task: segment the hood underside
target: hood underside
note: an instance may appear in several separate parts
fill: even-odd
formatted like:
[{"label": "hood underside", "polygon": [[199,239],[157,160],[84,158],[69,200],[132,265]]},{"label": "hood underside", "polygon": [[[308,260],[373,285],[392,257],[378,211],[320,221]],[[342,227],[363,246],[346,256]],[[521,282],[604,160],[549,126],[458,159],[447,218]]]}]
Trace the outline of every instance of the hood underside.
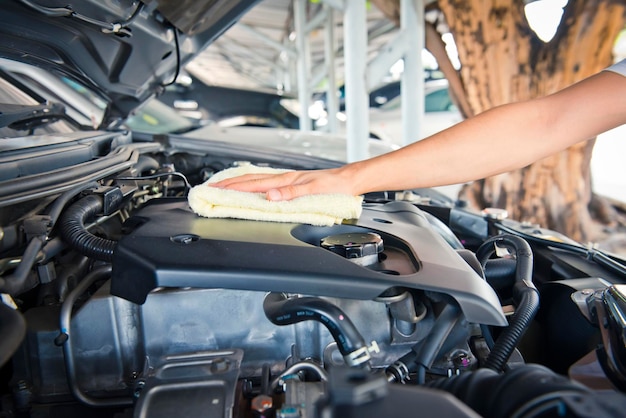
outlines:
[{"label": "hood underside", "polygon": [[180,68],[233,24],[259,0],[188,0],[184,1],[160,0],[133,1],[129,0],[86,0],[73,3],[70,7],[64,0],[0,0],[0,57],[30,64],[70,78],[103,96],[108,103],[107,115],[103,124],[109,124],[124,117],[139,105],[175,79]]}]

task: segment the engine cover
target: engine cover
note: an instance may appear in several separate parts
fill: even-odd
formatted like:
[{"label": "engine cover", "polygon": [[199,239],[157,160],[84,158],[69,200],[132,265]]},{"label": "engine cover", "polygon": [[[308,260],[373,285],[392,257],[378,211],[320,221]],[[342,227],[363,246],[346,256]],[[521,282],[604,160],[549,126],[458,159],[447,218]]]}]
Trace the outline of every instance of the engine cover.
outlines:
[{"label": "engine cover", "polygon": [[[458,302],[467,320],[476,323],[503,326],[507,324],[496,294],[476,272],[431,227],[423,213],[413,205],[405,202],[366,205],[360,218],[329,227],[321,227],[289,223],[260,222],[247,220],[202,218],[193,213],[184,199],[159,199],[141,209],[126,224],[127,234],[121,238],[114,253],[111,293],[137,304],[143,304],[148,294],[156,288],[181,288],[232,289],[258,291],[272,291],[351,299],[373,300],[393,288],[410,288],[450,295]],[[382,237],[384,248],[376,263],[361,265],[321,247],[320,243],[328,236],[348,233],[360,234],[375,233]]]}]

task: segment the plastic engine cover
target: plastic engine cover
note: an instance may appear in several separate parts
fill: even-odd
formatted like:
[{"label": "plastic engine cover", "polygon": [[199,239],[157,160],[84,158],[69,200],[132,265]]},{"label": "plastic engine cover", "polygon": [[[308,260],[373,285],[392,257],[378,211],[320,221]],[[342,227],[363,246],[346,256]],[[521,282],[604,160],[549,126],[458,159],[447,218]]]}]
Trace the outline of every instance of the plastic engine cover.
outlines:
[{"label": "plastic engine cover", "polygon": [[[111,293],[138,304],[144,303],[148,293],[158,287],[216,288],[282,292],[355,299],[372,300],[392,287],[411,288],[447,294],[457,300],[467,320],[476,323],[503,326],[507,323],[495,293],[486,283],[431,227],[423,213],[416,207],[406,202],[366,205],[360,218],[329,227],[320,227],[300,224],[264,222],[234,219],[213,219],[200,217],[191,211],[185,199],[162,199],[152,201],[126,222],[127,235],[121,238],[114,252]],[[321,247],[320,243],[327,236],[347,233],[362,234],[371,232],[379,234],[385,243],[377,262],[363,266]]]}]

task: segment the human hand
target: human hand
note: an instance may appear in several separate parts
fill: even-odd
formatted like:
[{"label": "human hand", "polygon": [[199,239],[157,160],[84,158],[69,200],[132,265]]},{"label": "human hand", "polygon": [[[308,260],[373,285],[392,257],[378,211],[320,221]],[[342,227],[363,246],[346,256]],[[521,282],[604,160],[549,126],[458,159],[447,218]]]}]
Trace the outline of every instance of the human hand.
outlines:
[{"label": "human hand", "polygon": [[265,192],[268,200],[274,201],[289,200],[299,197],[312,194],[340,193],[354,195],[349,178],[345,178],[340,169],[329,169],[325,170],[299,171],[292,171],[280,174],[248,174],[223,180],[209,185],[213,187],[249,192]]}]

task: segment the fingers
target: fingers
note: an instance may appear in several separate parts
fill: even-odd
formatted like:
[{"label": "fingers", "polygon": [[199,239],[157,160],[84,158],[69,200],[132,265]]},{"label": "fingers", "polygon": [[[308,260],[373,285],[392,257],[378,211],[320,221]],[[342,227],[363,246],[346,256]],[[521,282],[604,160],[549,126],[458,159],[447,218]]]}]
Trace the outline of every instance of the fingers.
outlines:
[{"label": "fingers", "polygon": [[244,182],[254,181],[268,177],[268,174],[246,174],[242,175],[225,179],[212,183],[207,184],[212,187],[225,188],[233,184]]},{"label": "fingers", "polygon": [[218,182],[207,184],[212,187],[223,188],[247,192],[266,192],[270,189],[284,185],[280,179],[281,175],[263,174],[248,174],[240,176],[222,180]]},{"label": "fingers", "polygon": [[265,192],[267,200],[276,201],[289,200],[316,192],[311,188],[310,181],[305,173],[290,172],[281,174],[249,174],[231,178],[208,184],[209,186],[214,187],[247,192]]},{"label": "fingers", "polygon": [[313,194],[336,193],[342,193],[351,194],[349,182],[345,181],[339,176],[335,175],[334,170],[315,170],[313,171],[295,171],[279,174],[249,174],[223,180],[209,185],[215,187],[246,192],[265,193],[267,199],[271,201],[276,201],[291,200],[303,196]]}]

